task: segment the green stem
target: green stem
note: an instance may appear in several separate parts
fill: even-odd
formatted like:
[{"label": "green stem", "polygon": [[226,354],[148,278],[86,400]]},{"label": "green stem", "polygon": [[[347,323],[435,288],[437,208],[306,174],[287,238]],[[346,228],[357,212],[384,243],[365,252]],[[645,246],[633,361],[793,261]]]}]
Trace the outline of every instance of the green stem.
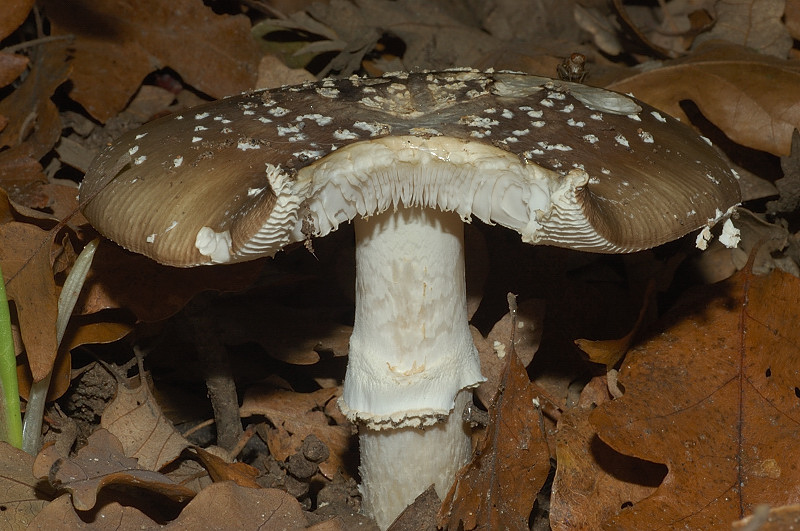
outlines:
[{"label": "green stem", "polygon": [[16,363],[9,308],[1,269],[0,271],[0,395],[2,399],[2,407],[0,407],[0,438],[17,448],[22,448],[22,427]]}]

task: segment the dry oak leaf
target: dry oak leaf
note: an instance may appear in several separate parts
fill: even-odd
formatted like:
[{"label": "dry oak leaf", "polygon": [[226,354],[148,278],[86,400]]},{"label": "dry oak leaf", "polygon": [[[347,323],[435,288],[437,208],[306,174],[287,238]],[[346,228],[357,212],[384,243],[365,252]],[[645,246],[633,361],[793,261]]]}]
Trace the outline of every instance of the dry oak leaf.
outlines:
[{"label": "dry oak leaf", "polygon": [[767,505],[761,505],[755,508],[753,514],[739,521],[733,523],[732,530],[737,531],[782,531],[796,529],[800,526],[800,505],[795,504],[775,508],[771,508]]},{"label": "dry oak leaf", "polygon": [[742,45],[765,54],[786,58],[789,51],[792,47],[793,40],[783,21],[786,0],[720,0],[714,4],[715,22],[711,30],[698,36],[695,43],[704,42],[708,40],[718,39]]},{"label": "dry oak leaf", "polygon": [[71,531],[84,530],[106,531],[110,529],[117,531],[140,531],[161,529],[161,526],[135,507],[124,506],[117,502],[99,504],[90,511],[81,511],[80,516],[73,507],[69,494],[65,494],[48,504],[36,517],[27,528],[28,531],[40,530],[49,531],[62,529]]},{"label": "dry oak leaf", "polygon": [[351,447],[352,432],[349,424],[341,425],[331,424],[331,418],[325,412],[327,404],[336,402],[341,393],[341,388],[320,389],[311,393],[304,393],[259,387],[252,387],[246,391],[239,414],[243,417],[258,415],[264,416],[272,426],[262,426],[258,432],[263,434],[272,455],[277,461],[282,461],[298,451],[307,435],[313,434],[328,446],[330,453],[329,458],[319,464],[320,472],[329,479],[333,479],[338,471],[345,470],[344,462]]},{"label": "dry oak leaf", "polygon": [[184,81],[203,92],[217,98],[254,88],[260,52],[250,34],[250,24],[245,16],[217,15],[200,0],[141,0],[134,2],[123,0],[45,0],[43,4],[55,35],[75,35],[73,85],[70,96],[81,104],[94,117],[104,122],[124,108],[146,75],[159,68],[170,67],[180,74]]},{"label": "dry oak leaf", "polygon": [[146,383],[141,383],[134,390],[118,384],[117,394],[102,413],[101,426],[117,437],[125,451],[125,456],[137,458],[140,467],[149,470],[158,470],[175,460],[184,449],[190,446],[189,442],[177,432],[172,424],[164,415]]},{"label": "dry oak leaf", "polygon": [[751,513],[759,503],[778,505],[797,503],[800,499],[800,469],[796,462],[796,449],[800,431],[800,393],[797,376],[800,372],[800,330],[797,326],[797,313],[800,306],[800,279],[778,271],[759,277],[746,268],[725,282],[699,289],[687,295],[666,317],[661,333],[629,352],[619,376],[626,395],[595,409],[590,418],[602,440],[619,452],[652,462],[665,463],[669,470],[661,486],[649,497],[621,511],[605,525],[617,530],[680,526],[691,529],[723,528]]},{"label": "dry oak leaf", "polygon": [[653,493],[666,473],[666,467],[619,454],[599,440],[589,421],[589,417],[594,408],[610,399],[605,375],[593,378],[582,390],[578,404],[564,412],[558,422],[556,437],[556,457],[557,467],[553,483],[550,507],[550,524],[553,531],[569,531],[577,529],[595,530],[602,528],[602,523],[618,512],[621,506],[637,502]]},{"label": "dry oak leaf", "polygon": [[127,457],[118,439],[104,429],[98,429],[88,438],[86,446],[80,449],[74,457],[62,458],[55,455],[55,445],[48,446],[39,453],[35,467],[40,474],[48,462],[52,462],[47,476],[49,481],[54,487],[66,490],[72,495],[72,503],[77,510],[86,511],[94,508],[100,491],[103,487],[114,484],[142,488],[165,497],[177,503],[181,503],[191,499],[196,493],[192,490],[176,483],[166,476],[157,472],[142,469],[135,458]]},{"label": "dry oak leaf", "polygon": [[241,486],[252,488],[260,488],[259,484],[254,480],[259,474],[259,470],[245,463],[239,462],[230,463],[215,455],[199,447],[193,447],[192,450],[208,472],[211,477],[215,482],[228,481],[232,481]]},{"label": "dry oak leaf", "polygon": [[[45,231],[31,224],[13,221],[0,225],[0,262],[6,281],[6,286],[9,299],[14,300],[22,337],[34,381],[39,381],[51,371],[57,352],[56,324],[57,316],[57,296],[50,254],[54,233]],[[9,204],[3,200],[4,193],[0,189],[0,208]]]},{"label": "dry oak leaf", "polygon": [[[50,100],[57,87],[67,80],[71,69],[68,44],[66,40],[57,40],[38,45],[32,57],[29,73],[19,87],[8,96],[0,101],[0,114],[9,118],[9,124],[0,134],[0,147],[9,146],[20,148],[13,150],[15,158],[29,157],[38,160],[48,154],[61,136],[61,122],[57,106]],[[8,153],[4,153],[3,162],[9,161]]]},{"label": "dry oak leaf", "polygon": [[4,39],[20,26],[25,21],[33,6],[36,0],[4,0],[0,8],[0,40]]},{"label": "dry oak leaf", "polygon": [[472,461],[458,472],[455,483],[448,493],[438,515],[438,526],[450,529],[463,529],[467,531],[475,529],[496,529],[527,531],[529,516],[538,493],[544,484],[550,469],[549,449],[544,435],[541,411],[534,405],[537,397],[522,363],[512,348],[507,356],[508,360],[501,382],[500,392],[494,401],[485,438],[479,443]]},{"label": "dry oak leaf", "polygon": [[30,61],[28,57],[22,55],[4,52],[0,51],[0,87],[4,87],[8,85],[23,73],[27,67]]},{"label": "dry oak leaf", "polygon": [[298,501],[286,492],[276,489],[253,489],[237,485],[233,482],[215,483],[204,489],[184,508],[179,517],[164,528],[169,531],[224,530],[230,529],[284,531],[307,529],[308,522]]},{"label": "dry oak leaf", "polygon": [[800,61],[789,61],[759,54],[745,47],[714,41],[702,44],[691,55],[666,63],[663,67],[642,72],[611,84],[606,88],[625,93],[632,93],[638,98],[687,123],[689,119],[680,107],[681,100],[692,100],[707,119],[716,125],[732,140],[745,146],[783,156],[790,154],[793,129],[800,128],[800,99],[797,94],[800,83]]},{"label": "dry oak leaf", "polygon": [[24,530],[34,518],[47,504],[52,494],[48,488],[44,488],[40,481],[31,474],[34,457],[4,442],[0,442],[0,507],[0,528],[7,530]]},{"label": "dry oak leaf", "polygon": [[142,255],[129,252],[110,242],[104,241],[98,248],[90,271],[74,312],[81,315],[92,314],[106,309],[127,308],[141,321],[151,322],[165,319],[178,312],[196,294],[211,289],[222,291],[239,291],[250,285],[257,277],[263,266],[262,261],[251,261],[218,267],[183,269],[164,266]]}]

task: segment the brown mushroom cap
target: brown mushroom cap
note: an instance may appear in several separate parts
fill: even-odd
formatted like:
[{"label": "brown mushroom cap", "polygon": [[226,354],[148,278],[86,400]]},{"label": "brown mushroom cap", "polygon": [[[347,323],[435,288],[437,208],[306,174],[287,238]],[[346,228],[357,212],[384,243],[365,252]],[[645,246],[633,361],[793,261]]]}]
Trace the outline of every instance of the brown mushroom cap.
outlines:
[{"label": "brown mushroom cap", "polygon": [[[82,183],[81,198],[86,216],[101,233],[123,246],[169,265],[189,266],[218,261],[240,261],[270,255],[292,241],[326,233],[344,220],[340,211],[329,229],[321,230],[311,214],[313,194],[320,190],[320,169],[348,163],[368,144],[380,145],[383,150],[421,149],[431,153],[436,166],[422,200],[417,195],[377,202],[378,207],[360,206],[345,216],[375,214],[371,209],[412,202],[459,212],[465,219],[478,214],[470,209],[474,198],[453,198],[461,187],[475,193],[493,193],[492,167],[523,173],[534,167],[556,183],[548,186],[562,197],[551,209],[536,211],[535,232],[519,230],[528,241],[599,252],[630,252],[657,246],[715,221],[741,198],[734,174],[711,146],[687,126],[631,97],[578,84],[515,73],[486,73],[464,70],[322,81],[232,97],[157,120],[124,135],[96,159]],[[228,254],[205,256],[196,244],[202,231],[213,236],[223,235]],[[382,174],[402,171],[386,158],[361,163],[362,172]],[[411,173],[430,163],[405,163]],[[482,162],[472,164],[470,153],[480,153]],[[444,188],[435,183],[447,167]],[[507,223],[488,214],[487,222]],[[391,184],[400,190],[407,184]]]}]

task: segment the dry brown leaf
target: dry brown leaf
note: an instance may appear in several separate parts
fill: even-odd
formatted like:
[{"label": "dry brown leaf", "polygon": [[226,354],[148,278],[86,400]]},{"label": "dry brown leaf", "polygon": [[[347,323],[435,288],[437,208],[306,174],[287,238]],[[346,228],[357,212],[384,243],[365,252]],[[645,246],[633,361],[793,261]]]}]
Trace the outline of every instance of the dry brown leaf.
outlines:
[{"label": "dry brown leaf", "polygon": [[792,46],[792,38],[782,19],[784,14],[785,0],[722,0],[714,3],[714,8],[716,20],[710,31],[698,36],[696,43],[717,39],[741,45],[764,54],[772,55],[781,58],[786,58]]},{"label": "dry brown leaf", "polygon": [[28,57],[12,53],[0,52],[0,87],[4,87],[8,85],[20,76],[26,69],[30,61]]},{"label": "dry brown leaf", "polygon": [[759,503],[780,504],[796,503],[800,479],[800,468],[796,466],[795,451],[799,433],[800,404],[797,377],[800,372],[800,331],[796,324],[797,309],[800,305],[800,279],[777,271],[759,278],[746,269],[726,282],[698,290],[686,297],[667,317],[662,332],[629,353],[619,378],[625,389],[624,397],[598,407],[590,418],[600,437],[617,451],[649,461],[665,463],[669,470],[661,486],[649,497],[621,511],[606,524],[618,530],[679,526],[694,529],[721,528],[749,514]]},{"label": "dry brown leaf", "polygon": [[0,114],[9,118],[9,124],[0,134],[0,146],[24,146],[14,150],[15,158],[29,157],[38,160],[47,154],[57,142],[61,134],[61,123],[56,105],[50,99],[56,88],[66,80],[70,72],[68,44],[64,39],[45,43],[36,47],[36,51],[32,58],[29,74],[18,88],[0,102]]},{"label": "dry brown leaf", "polygon": [[637,502],[652,493],[662,480],[666,471],[665,467],[624,456],[619,454],[599,440],[589,421],[589,416],[595,407],[609,401],[609,395],[605,376],[594,377],[584,388],[577,405],[564,413],[559,420],[556,438],[556,472],[553,484],[550,511],[550,521],[553,531],[569,531],[577,529],[601,529],[603,522],[618,512],[621,506]]},{"label": "dry brown leaf", "polygon": [[739,521],[733,523],[732,529],[736,531],[783,531],[795,529],[800,525],[800,505],[795,504],[772,508],[767,505],[756,506],[753,514]]},{"label": "dry brown leaf", "polygon": [[759,54],[746,48],[717,41],[706,43],[689,56],[666,63],[663,67],[645,71],[611,84],[606,88],[625,93],[632,93],[638,98],[687,123],[690,121],[678,104],[683,100],[692,100],[707,119],[716,125],[732,140],[745,146],[779,155],[789,155],[793,130],[800,127],[800,102],[797,97],[800,80],[800,62],[782,60]]},{"label": "dry brown leaf", "polygon": [[478,446],[474,459],[460,471],[441,508],[438,517],[439,526],[455,529],[462,525],[464,530],[481,529],[528,530],[528,519],[538,493],[547,478],[550,469],[549,450],[544,434],[541,412],[533,403],[537,398],[524,367],[511,348],[503,376],[501,390],[490,412],[490,419],[485,438]]},{"label": "dry brown leaf", "polygon": [[113,531],[140,531],[152,529],[160,529],[160,525],[134,507],[124,506],[116,502],[107,503],[92,510],[83,512],[79,515],[73,507],[69,494],[65,494],[48,504],[36,517],[27,528],[30,531],[34,530],[49,531],[57,529],[106,531],[113,521]]},{"label": "dry brown leaf", "polygon": [[159,68],[170,67],[179,73],[188,84],[216,98],[240,92],[254,87],[259,53],[250,33],[250,23],[244,16],[217,15],[200,0],[174,0],[166,3],[159,0],[140,0],[133,4],[123,0],[98,0],[91,2],[75,0],[48,0],[43,3],[55,35],[73,34],[75,55],[71,97],[80,103],[93,116],[103,122],[125,107],[147,74]]},{"label": "dry brown leaf", "polygon": [[2,6],[0,6],[0,40],[4,39],[20,26],[25,21],[33,6],[36,0],[4,0]]},{"label": "dry brown leaf", "polygon": [[194,447],[193,450],[208,472],[211,477],[215,482],[228,481],[234,481],[238,486],[253,488],[260,488],[259,484],[254,480],[259,474],[259,470],[251,466],[241,462],[229,463],[217,456],[206,451],[199,447]]},{"label": "dry brown leaf", "polygon": [[344,0],[332,0],[328,2],[317,2],[308,7],[306,12],[296,13],[281,22],[284,26],[323,36],[327,39],[312,42],[298,53],[338,52],[321,74],[333,70],[345,75],[358,71],[365,55],[372,51],[384,32],[388,32],[405,42],[406,48],[401,61],[405,69],[438,68],[445,66],[477,64],[479,59],[501,44],[499,40],[491,36],[476,24],[471,26],[463,22],[473,17],[467,12],[471,9],[460,2],[440,2],[432,3],[425,0],[374,0],[367,2],[352,2]]},{"label": "dry brown leaf", "polygon": [[140,384],[133,390],[122,385],[118,386],[117,394],[102,413],[101,426],[117,437],[121,443],[127,456],[137,458],[140,467],[149,470],[157,470],[176,459],[183,450],[191,444],[177,432],[172,424],[164,415],[152,395],[147,384]]},{"label": "dry brown leaf", "polygon": [[608,340],[596,340],[576,339],[574,342],[589,358],[592,362],[606,365],[607,369],[611,369],[621,360],[632,344],[634,340],[639,334],[644,323],[647,313],[655,288],[655,280],[651,280],[648,284],[644,296],[644,301],[636,321],[628,334],[621,338]]},{"label": "dry brown leaf", "polygon": [[283,530],[287,531],[305,529],[308,522],[298,501],[286,492],[276,489],[251,489],[237,485],[233,482],[213,483],[203,490],[186,506],[177,519],[163,529],[171,531],[195,531],[199,529],[230,529],[232,525],[239,529]]},{"label": "dry brown leaf", "polygon": [[791,35],[795,39],[800,39],[800,0],[786,0],[784,15],[786,25]]},{"label": "dry brown leaf", "polygon": [[[540,299],[530,299],[519,304],[515,320],[509,313],[496,323],[487,337],[483,338],[475,328],[471,327],[474,341],[480,355],[481,372],[488,379],[480,385],[475,393],[483,404],[490,404],[497,392],[506,363],[505,357],[513,349],[524,366],[529,365],[538,349],[542,334],[542,327],[544,316],[544,301]],[[513,332],[514,346],[509,346]],[[515,322],[517,328],[512,331]]]},{"label": "dry brown leaf", "polygon": [[144,256],[125,251],[120,247],[106,241],[97,250],[93,264],[75,310],[76,314],[91,314],[105,309],[126,308],[133,312],[140,321],[156,321],[164,319],[176,313],[196,294],[206,290],[233,291],[242,290],[253,282],[263,267],[259,260],[218,267],[181,269],[163,266]]},{"label": "dry brown leaf", "polygon": [[44,487],[31,473],[34,457],[4,442],[0,442],[0,497],[0,505],[3,509],[0,513],[0,528],[7,530],[23,530],[47,504],[51,497],[50,489]]},{"label": "dry brown leaf", "polygon": [[36,470],[41,473],[48,461],[52,463],[47,475],[52,486],[65,490],[71,494],[74,507],[78,510],[87,511],[95,507],[99,491],[106,486],[115,484],[120,485],[136,486],[165,497],[175,502],[182,503],[192,498],[196,494],[192,490],[177,484],[163,474],[140,468],[135,458],[125,456],[119,440],[106,430],[99,429],[88,438],[87,445],[80,449],[73,458],[62,458],[53,454],[56,447],[52,445],[42,450],[37,458]]},{"label": "dry brown leaf", "polygon": [[0,225],[0,261],[7,284],[8,298],[14,300],[29,363],[34,380],[39,381],[49,373],[56,357],[57,345],[55,324],[57,317],[57,296],[49,252],[54,234],[27,223],[11,222]]},{"label": "dry brown leaf", "polygon": [[258,430],[265,435],[272,456],[281,462],[298,450],[307,436],[313,434],[328,446],[330,455],[328,459],[319,464],[320,471],[325,477],[332,479],[338,471],[344,470],[344,462],[351,447],[352,431],[350,425],[330,425],[331,418],[324,413],[326,405],[335,401],[341,393],[341,388],[321,389],[311,393],[297,393],[292,391],[253,387],[246,391],[240,410],[241,417],[257,415],[265,416],[273,426]]}]

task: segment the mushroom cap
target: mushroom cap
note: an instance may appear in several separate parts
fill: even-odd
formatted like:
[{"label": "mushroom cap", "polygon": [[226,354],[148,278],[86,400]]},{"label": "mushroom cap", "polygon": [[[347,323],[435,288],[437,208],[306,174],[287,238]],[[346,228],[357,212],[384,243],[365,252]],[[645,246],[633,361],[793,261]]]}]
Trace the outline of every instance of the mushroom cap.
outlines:
[{"label": "mushroom cap", "polygon": [[369,216],[390,208],[422,206],[457,212],[467,222],[473,217],[517,230],[525,241],[598,252],[632,252],[656,246],[718,221],[741,198],[735,174],[705,139],[684,124],[629,96],[579,84],[516,73],[454,70],[441,72],[397,73],[375,78],[332,79],[233,96],[154,121],[124,135],[97,157],[84,178],[80,193],[85,215],[101,233],[123,246],[168,265],[183,266],[241,261],[271,255],[290,243],[324,235],[356,216]]}]

